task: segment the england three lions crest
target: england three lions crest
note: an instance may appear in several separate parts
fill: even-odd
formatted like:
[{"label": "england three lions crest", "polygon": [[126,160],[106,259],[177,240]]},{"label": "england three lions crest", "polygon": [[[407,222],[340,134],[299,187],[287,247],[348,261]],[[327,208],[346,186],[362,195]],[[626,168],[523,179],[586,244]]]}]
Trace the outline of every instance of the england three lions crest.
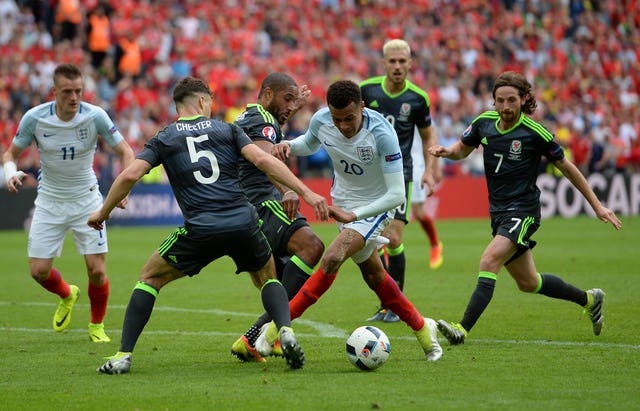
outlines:
[{"label": "england three lions crest", "polygon": [[374,158],[374,154],[373,147],[371,146],[358,146],[357,149],[358,158],[363,162],[366,163],[370,163]]},{"label": "england three lions crest", "polygon": [[85,143],[89,137],[89,129],[84,127],[80,127],[82,128],[76,128],[76,136],[79,141],[83,143]]}]

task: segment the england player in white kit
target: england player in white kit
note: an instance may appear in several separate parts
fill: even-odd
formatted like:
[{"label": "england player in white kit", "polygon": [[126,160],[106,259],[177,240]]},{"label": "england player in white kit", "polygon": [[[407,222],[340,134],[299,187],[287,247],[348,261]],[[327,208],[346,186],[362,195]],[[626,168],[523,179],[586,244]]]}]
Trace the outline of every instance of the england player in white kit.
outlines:
[{"label": "england player in white kit", "polygon": [[[98,135],[113,149],[125,168],[134,158],[134,153],[107,114],[102,108],[81,101],[83,89],[82,73],[75,65],[61,64],[54,70],[52,91],[56,99],[35,107],[26,112],[19,125],[19,129],[9,148],[3,155],[4,171],[9,192],[18,192],[24,173],[16,169],[16,162],[21,152],[34,142],[38,148],[40,163],[35,211],[29,233],[28,252],[31,275],[43,288],[61,297],[53,321],[54,331],[63,331],[70,324],[72,308],[79,295],[79,287],[64,282],[59,271],[53,267],[53,258],[61,256],[65,235],[71,230],[78,252],[84,256],[89,281],[87,293],[90,299],[91,315],[89,326],[90,339],[95,342],[106,342],[110,341],[104,330],[103,320],[106,314],[109,291],[109,284],[104,261],[108,250],[106,230],[97,231],[87,225],[89,214],[102,206],[102,199],[93,167],[94,155],[97,147]],[[120,206],[127,206],[125,201]]]},{"label": "england player in white kit", "polygon": [[[385,270],[376,251],[378,244],[377,238],[393,217],[395,208],[402,204],[405,198],[402,156],[395,131],[388,121],[378,112],[364,107],[359,86],[352,81],[343,80],[333,83],[327,90],[328,108],[324,108],[315,113],[305,134],[291,141],[287,141],[274,146],[273,154],[282,159],[287,158],[290,153],[299,156],[311,155],[322,146],[332,159],[334,170],[334,181],[331,191],[332,203],[329,214],[338,222],[339,234],[327,248],[318,268],[290,302],[291,318],[296,319],[332,285],[343,262],[350,258],[357,264],[367,285],[377,294],[384,306],[393,310],[414,332],[425,354],[428,361],[438,361],[442,355],[442,350],[437,340],[437,327],[435,321],[423,317],[401,291],[397,284]],[[269,354],[269,345],[275,343],[275,326],[266,327],[256,343],[256,347],[262,354]]]},{"label": "england player in white kit", "polygon": [[352,126],[347,133],[351,132],[352,136],[347,138],[333,122],[329,108],[324,108],[317,112],[310,122],[309,129],[305,135],[290,142],[292,153],[298,156],[313,155],[322,145],[332,159],[334,167],[334,179],[331,190],[333,205],[355,213],[354,221],[339,225],[340,229],[349,228],[360,233],[366,242],[364,249],[358,252],[363,256],[355,255],[351,256],[357,264],[366,259],[377,244],[375,240],[393,216],[394,209],[400,205],[397,198],[404,195],[404,186],[402,174],[402,163],[398,143],[387,137],[395,133],[389,122],[369,109],[364,109],[361,130],[355,130]]}]

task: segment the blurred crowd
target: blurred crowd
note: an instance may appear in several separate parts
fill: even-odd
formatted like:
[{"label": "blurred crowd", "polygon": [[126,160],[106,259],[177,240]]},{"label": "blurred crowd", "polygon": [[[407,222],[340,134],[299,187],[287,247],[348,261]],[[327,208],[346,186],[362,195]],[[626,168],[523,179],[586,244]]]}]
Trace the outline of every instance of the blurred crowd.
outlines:
[{"label": "blurred crowd", "polygon": [[[136,151],[163,126],[176,118],[170,92],[175,81],[188,74],[206,79],[215,93],[214,116],[232,122],[246,104],[256,101],[260,82],[270,71],[285,71],[312,90],[310,101],[289,123],[287,135],[294,136],[304,131],[312,113],[324,104],[325,88],[336,79],[360,80],[383,73],[381,47],[390,38],[405,38],[412,47],[413,67],[410,79],[428,92],[441,145],[453,143],[476,115],[492,106],[491,87],[497,74],[509,68],[523,72],[535,87],[538,107],[534,116],[549,128],[584,173],[597,172],[608,174],[640,171],[640,16],[638,0],[490,0],[217,0],[213,1],[119,0],[0,0],[0,151],[8,147],[24,111],[51,98],[52,70],[60,62],[72,62],[83,68],[86,84],[85,99],[106,109]],[[105,184],[120,170],[107,150],[97,157],[96,169]],[[481,164],[472,160],[467,163],[445,165],[445,173],[477,172]],[[21,159],[20,169],[37,170],[37,152],[28,149]],[[303,177],[327,166],[322,161],[301,164],[298,173]]]}]

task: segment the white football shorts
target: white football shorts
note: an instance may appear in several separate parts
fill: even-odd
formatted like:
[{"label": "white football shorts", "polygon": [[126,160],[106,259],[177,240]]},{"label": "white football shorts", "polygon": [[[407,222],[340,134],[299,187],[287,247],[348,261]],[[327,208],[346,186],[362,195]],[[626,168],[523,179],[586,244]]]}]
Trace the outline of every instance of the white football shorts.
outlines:
[{"label": "white football shorts", "polygon": [[357,264],[364,262],[370,257],[372,253],[383,245],[376,239],[389,224],[392,218],[393,210],[390,212],[345,224],[341,223],[337,223],[339,230],[341,231],[346,228],[354,230],[361,234],[365,240],[365,245],[362,249],[351,256],[351,259]]},{"label": "white football shorts", "polygon": [[426,192],[421,186],[421,180],[425,169],[423,164],[416,166],[414,163],[413,172],[413,178],[412,191],[411,202],[412,204],[417,203],[424,203],[426,198]]},{"label": "white football shorts", "polygon": [[67,232],[71,230],[78,253],[82,255],[108,253],[108,248],[106,227],[99,231],[92,228],[87,225],[88,218],[91,213],[101,207],[103,199],[98,189],[94,189],[91,194],[81,200],[65,201],[53,201],[48,199],[36,198],[35,205],[36,205],[29,234],[28,245],[28,256],[34,258],[53,258],[61,255]]}]

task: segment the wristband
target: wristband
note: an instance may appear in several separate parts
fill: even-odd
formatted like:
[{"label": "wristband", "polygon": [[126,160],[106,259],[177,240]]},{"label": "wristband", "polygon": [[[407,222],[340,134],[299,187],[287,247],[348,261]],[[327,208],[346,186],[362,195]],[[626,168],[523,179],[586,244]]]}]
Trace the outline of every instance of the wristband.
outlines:
[{"label": "wristband", "polygon": [[5,178],[7,181],[17,173],[17,169],[16,164],[12,161],[6,161],[3,166],[3,170]]},{"label": "wristband", "polygon": [[290,190],[288,191],[287,191],[282,195],[283,197],[290,193],[294,193],[295,195],[295,191],[291,190]]}]

